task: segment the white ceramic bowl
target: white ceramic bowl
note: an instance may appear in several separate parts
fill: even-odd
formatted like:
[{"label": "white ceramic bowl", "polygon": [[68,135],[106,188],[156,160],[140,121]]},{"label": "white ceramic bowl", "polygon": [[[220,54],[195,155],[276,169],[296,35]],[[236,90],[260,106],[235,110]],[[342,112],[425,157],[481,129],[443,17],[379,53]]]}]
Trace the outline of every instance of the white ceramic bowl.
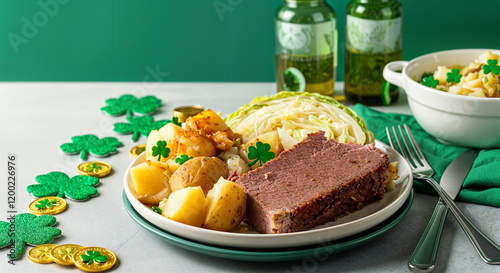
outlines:
[{"label": "white ceramic bowl", "polygon": [[[387,81],[404,89],[407,95],[410,108],[417,121],[428,133],[442,141],[450,144],[475,148],[500,148],[500,98],[481,98],[452,94],[427,87],[416,81],[421,79],[423,73],[435,71],[438,65],[467,65],[489,49],[465,49],[463,50],[453,50],[437,52],[421,56],[410,61],[395,61],[386,65],[383,72],[383,76]],[[500,50],[490,50],[494,54],[500,54]]]}]

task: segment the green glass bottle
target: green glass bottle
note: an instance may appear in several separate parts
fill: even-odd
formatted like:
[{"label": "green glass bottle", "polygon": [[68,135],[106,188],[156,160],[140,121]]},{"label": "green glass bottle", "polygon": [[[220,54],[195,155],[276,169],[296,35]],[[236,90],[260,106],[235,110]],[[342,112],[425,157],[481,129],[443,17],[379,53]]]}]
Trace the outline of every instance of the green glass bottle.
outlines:
[{"label": "green glass bottle", "polygon": [[276,43],[275,41],[277,91],[304,91],[318,93],[334,97],[334,90],[337,44],[336,14],[332,7],[323,0],[285,0],[281,7],[277,11],[275,19]]},{"label": "green glass bottle", "polygon": [[[361,103],[369,105],[379,105],[383,104],[382,91],[384,84],[383,73],[383,69],[386,64],[392,61],[401,60],[402,54],[402,21],[403,9],[401,4],[396,0],[351,0],[346,7],[345,65],[344,76],[344,89],[347,100],[353,103]],[[385,100],[395,101],[398,96],[398,87],[390,85],[388,97],[386,93]]]}]

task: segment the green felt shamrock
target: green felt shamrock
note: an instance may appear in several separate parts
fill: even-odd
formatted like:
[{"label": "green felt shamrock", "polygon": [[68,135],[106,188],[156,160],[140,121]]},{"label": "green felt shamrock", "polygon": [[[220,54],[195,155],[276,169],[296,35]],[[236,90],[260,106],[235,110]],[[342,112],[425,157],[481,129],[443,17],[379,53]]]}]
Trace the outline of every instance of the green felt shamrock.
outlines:
[{"label": "green felt shamrock", "polygon": [[156,146],[153,146],[152,149],[152,156],[158,156],[158,161],[162,160],[161,159],[161,157],[166,158],[168,158],[170,151],[171,150],[167,147],[167,143],[165,140],[161,140],[157,142]]},{"label": "green felt shamrock", "polygon": [[107,256],[103,255],[101,255],[99,251],[92,251],[88,250],[90,251],[86,251],[86,254],[81,254],[80,257],[81,257],[83,262],[85,262],[89,265],[93,263],[94,261],[96,262],[103,263],[107,261]]},{"label": "green felt shamrock", "polygon": [[78,175],[70,178],[64,173],[60,172],[51,172],[45,175],[39,175],[34,179],[40,184],[32,184],[27,187],[27,191],[35,197],[39,197],[52,196],[56,195],[61,198],[65,196],[71,199],[81,201],[85,200],[97,194],[97,190],[94,186],[99,185],[99,179],[100,178],[82,175]]},{"label": "green felt shamrock", "polygon": [[447,73],[447,78],[446,80],[452,84],[460,82],[460,80],[462,76],[459,69],[454,68],[451,70],[452,71]]},{"label": "green felt shamrock", "polygon": [[179,164],[180,165],[184,164],[187,161],[193,158],[194,157],[189,157],[188,155],[184,154],[180,155],[179,157],[175,158],[175,163]]},{"label": "green felt shamrock", "polygon": [[434,79],[434,77],[433,76],[430,76],[423,78],[422,85],[429,87],[433,87],[434,88],[438,85],[439,81],[440,80]]},{"label": "green felt shamrock", "polygon": [[498,65],[498,61],[494,59],[491,59],[487,60],[487,62],[488,63],[482,66],[484,74],[487,74],[491,72],[494,75],[499,75],[500,73],[500,66]]},{"label": "green felt shamrock", "polygon": [[86,160],[89,152],[97,156],[106,156],[112,153],[116,153],[116,147],[120,146],[123,144],[114,137],[107,137],[100,139],[94,135],[89,134],[87,135],[77,136],[71,137],[72,143],[66,143],[60,146],[63,152],[70,154],[75,154],[80,152],[80,157],[82,160]]},{"label": "green felt shamrock", "polygon": [[100,109],[104,111],[113,116],[119,116],[127,113],[128,117],[132,117],[133,113],[144,114],[150,114],[154,112],[158,108],[161,106],[161,100],[153,96],[147,96],[137,99],[134,95],[126,94],[119,97],[118,99],[114,98],[106,100],[106,104],[109,105]]},{"label": "green felt shamrock", "polygon": [[37,202],[37,204],[35,204],[35,207],[39,209],[51,208],[53,206],[58,206],[62,204],[59,204],[57,199],[50,199],[50,201],[47,197],[46,199],[43,199]]},{"label": "green felt shamrock", "polygon": [[247,155],[249,159],[254,160],[249,163],[246,165],[250,166],[254,165],[257,161],[259,162],[259,166],[262,166],[262,164],[267,162],[275,157],[275,155],[271,150],[270,152],[271,146],[267,143],[263,143],[259,141],[254,145],[256,146],[249,146],[247,150],[248,151],[248,155]]},{"label": "green felt shamrock", "polygon": [[152,130],[158,130],[166,124],[172,122],[168,120],[153,121],[155,120],[152,116],[144,115],[146,116],[127,118],[129,123],[115,123],[113,131],[123,134],[128,134],[133,133],[132,140],[136,141],[140,135],[148,136]]},{"label": "green felt shamrock", "polygon": [[173,117],[172,119],[172,123],[180,127],[182,126],[182,122],[179,122],[178,117]]},{"label": "green felt shamrock", "polygon": [[96,173],[98,170],[102,169],[102,167],[97,165],[98,164],[94,162],[94,163],[86,165],[85,167],[85,171],[88,172],[92,172]]},{"label": "green felt shamrock", "polygon": [[53,239],[61,235],[61,230],[53,227],[56,223],[56,218],[50,215],[37,216],[30,213],[22,213],[13,217],[7,218],[9,222],[0,221],[0,248],[6,247],[8,246],[13,247],[14,251],[7,255],[12,260],[20,258],[26,244],[35,245],[39,245],[51,243]]}]

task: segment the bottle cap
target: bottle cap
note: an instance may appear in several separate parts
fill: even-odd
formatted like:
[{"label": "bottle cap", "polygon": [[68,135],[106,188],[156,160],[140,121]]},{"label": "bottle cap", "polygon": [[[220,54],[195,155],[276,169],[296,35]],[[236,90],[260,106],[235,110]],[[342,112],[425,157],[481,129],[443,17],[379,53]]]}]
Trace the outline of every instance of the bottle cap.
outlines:
[{"label": "bottle cap", "polygon": [[188,117],[194,116],[200,113],[204,110],[204,107],[199,105],[193,105],[189,106],[186,106],[178,107],[174,109],[174,116],[177,117],[179,122],[185,122]]},{"label": "bottle cap", "polygon": [[85,162],[81,164],[77,167],[77,170],[79,174],[84,175],[95,177],[102,177],[106,176],[110,174],[112,169],[110,165],[108,163],[100,161],[93,161],[91,162]]}]

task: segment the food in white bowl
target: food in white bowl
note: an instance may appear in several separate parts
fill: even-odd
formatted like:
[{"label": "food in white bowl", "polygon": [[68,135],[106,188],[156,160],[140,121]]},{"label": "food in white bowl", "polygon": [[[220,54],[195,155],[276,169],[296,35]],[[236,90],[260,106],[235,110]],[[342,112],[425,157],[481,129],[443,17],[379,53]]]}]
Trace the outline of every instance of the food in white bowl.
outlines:
[{"label": "food in white bowl", "polygon": [[[384,77],[387,81],[404,89],[407,95],[410,108],[417,121],[427,132],[443,142],[460,146],[476,148],[500,148],[500,113],[497,109],[500,105],[500,98],[494,97],[485,97],[463,96],[427,87],[419,82],[425,73],[436,70],[438,66],[445,66],[449,67],[457,65],[465,66],[476,60],[480,55],[485,53],[489,49],[465,49],[444,51],[427,54],[409,61],[399,61],[388,63],[384,69]],[[490,50],[492,54],[499,55],[500,50]]]},{"label": "food in white bowl", "polygon": [[422,84],[429,87],[459,95],[473,96],[478,97],[499,97],[500,86],[499,82],[500,68],[498,64],[499,59],[499,55],[493,54],[488,50],[482,54],[475,60],[468,65],[438,66],[434,72],[422,75]]}]

